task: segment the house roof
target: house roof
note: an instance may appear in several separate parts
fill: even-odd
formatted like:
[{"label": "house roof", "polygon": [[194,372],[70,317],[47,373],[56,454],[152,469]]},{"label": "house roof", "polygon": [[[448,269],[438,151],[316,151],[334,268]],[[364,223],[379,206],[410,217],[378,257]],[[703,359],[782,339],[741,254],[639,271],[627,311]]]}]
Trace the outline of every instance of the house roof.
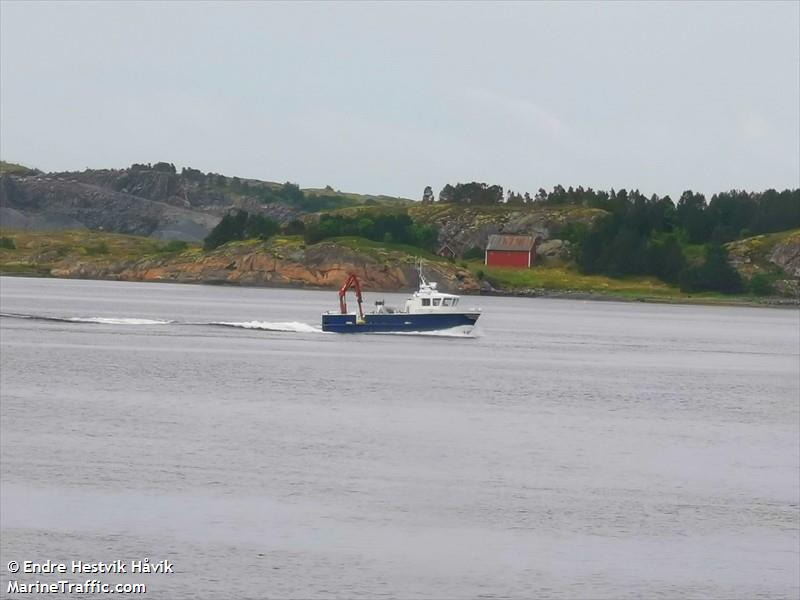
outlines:
[{"label": "house roof", "polygon": [[534,248],[535,240],[532,236],[510,235],[498,235],[494,234],[489,236],[486,250],[507,251],[518,251],[529,252]]}]

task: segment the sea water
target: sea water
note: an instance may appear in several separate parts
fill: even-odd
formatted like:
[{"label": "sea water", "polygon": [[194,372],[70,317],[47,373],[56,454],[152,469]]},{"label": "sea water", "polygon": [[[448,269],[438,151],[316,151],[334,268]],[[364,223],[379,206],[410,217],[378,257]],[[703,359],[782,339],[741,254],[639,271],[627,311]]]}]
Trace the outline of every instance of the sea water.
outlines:
[{"label": "sea water", "polygon": [[[473,335],[340,335],[320,332],[320,313],[338,305],[335,292],[0,277],[0,595],[10,598],[9,581],[46,583],[63,579],[147,584],[147,598],[504,598],[757,598],[796,598],[800,592],[799,312],[790,310],[535,299],[464,297],[461,305],[481,307],[483,314]],[[127,563],[128,573],[47,575],[9,572],[9,562]],[[130,564],[146,560],[174,565],[174,573],[130,573]],[[404,296],[366,292],[367,299],[399,304]]]}]

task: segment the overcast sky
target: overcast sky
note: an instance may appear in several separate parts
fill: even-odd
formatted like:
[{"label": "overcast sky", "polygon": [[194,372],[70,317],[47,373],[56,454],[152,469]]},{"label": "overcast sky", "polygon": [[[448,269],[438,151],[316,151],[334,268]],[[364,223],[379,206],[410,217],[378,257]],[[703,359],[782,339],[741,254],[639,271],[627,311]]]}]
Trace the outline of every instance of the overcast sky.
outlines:
[{"label": "overcast sky", "polygon": [[46,170],[77,170],[164,161],[229,175],[298,183],[304,187],[331,185],[339,190],[420,197],[424,186],[477,180],[531,192],[557,184],[639,189],[643,192],[676,195],[687,188],[709,193],[734,188],[757,190],[800,186],[800,3],[494,3],[234,3],[2,2],[0,8],[0,157]]}]

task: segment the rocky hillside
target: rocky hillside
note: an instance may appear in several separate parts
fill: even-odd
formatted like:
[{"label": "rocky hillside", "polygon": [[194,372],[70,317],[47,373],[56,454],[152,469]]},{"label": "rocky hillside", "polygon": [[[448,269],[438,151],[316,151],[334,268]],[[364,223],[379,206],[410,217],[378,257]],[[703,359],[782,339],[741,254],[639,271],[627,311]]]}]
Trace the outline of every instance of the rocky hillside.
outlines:
[{"label": "rocky hillside", "polygon": [[226,212],[233,208],[241,208],[253,213],[264,214],[283,223],[319,209],[371,203],[403,202],[403,199],[342,193],[329,188],[305,192],[289,184],[288,193],[283,193],[285,184],[226,176],[185,168],[179,172],[169,163],[134,165],[126,169],[85,170],[81,172],[46,173],[5,162],[0,165],[0,226],[11,229],[46,230],[85,229],[148,236],[164,240],[198,241],[203,239]]},{"label": "rocky hillside", "polygon": [[[478,249],[481,253],[486,246],[489,235],[501,233],[527,235],[537,238],[537,254],[546,258],[568,259],[570,255],[569,243],[559,238],[566,226],[581,223],[588,225],[607,213],[603,210],[576,206],[516,206],[458,205],[446,203],[416,203],[402,207],[384,207],[366,206],[345,208],[332,213],[350,217],[359,216],[369,217],[381,213],[406,212],[417,223],[424,225],[435,225],[439,233],[437,250],[444,251],[447,246],[455,256],[462,256],[469,250]],[[304,218],[308,223],[318,219],[319,215],[309,215]]]},{"label": "rocky hillside", "polygon": [[800,297],[800,228],[788,231],[755,236],[733,242],[727,245],[730,261],[745,278],[750,279],[757,275],[765,275],[771,278],[776,289],[780,293],[787,296]]},{"label": "rocky hillside", "polygon": [[489,234],[511,234],[530,235],[539,239],[538,254],[545,256],[558,256],[564,258],[568,256],[568,244],[559,239],[559,235],[568,224],[582,223],[589,224],[606,214],[604,210],[573,206],[530,207],[500,206],[462,206],[440,203],[419,204],[407,209],[413,219],[421,223],[436,225],[440,233],[440,243],[448,245],[458,256],[473,248],[485,249]]},{"label": "rocky hillside", "polygon": [[436,225],[439,231],[439,248],[447,247],[458,256],[471,249],[485,247],[488,236],[494,233],[530,234],[540,239],[540,255],[565,258],[569,256],[569,245],[556,238],[567,223],[582,222],[589,223],[604,213],[600,210],[573,206],[563,207],[470,206],[439,203],[423,204],[400,198],[342,193],[331,188],[302,190],[292,185],[226,176],[184,168],[179,172],[169,163],[134,165],[126,169],[85,170],[81,172],[45,173],[5,162],[0,167],[0,227],[17,230],[90,230],[152,237],[161,240],[201,241],[228,210],[237,208],[268,216],[284,224],[299,217],[310,222],[318,217],[318,211],[407,211],[416,222]]},{"label": "rocky hillside", "polygon": [[0,222],[4,228],[28,230],[75,230],[86,229],[155,237],[161,239],[183,239],[192,241],[203,239],[219,220],[224,207],[220,206],[215,211],[212,207],[196,208],[178,206],[174,203],[150,200],[139,196],[68,178],[41,174],[20,177],[8,175],[0,176]]}]

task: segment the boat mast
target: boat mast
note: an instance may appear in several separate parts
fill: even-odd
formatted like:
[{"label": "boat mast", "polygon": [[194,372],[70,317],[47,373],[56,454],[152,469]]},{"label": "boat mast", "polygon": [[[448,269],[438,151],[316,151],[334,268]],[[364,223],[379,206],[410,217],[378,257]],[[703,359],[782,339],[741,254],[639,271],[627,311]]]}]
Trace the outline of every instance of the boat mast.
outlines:
[{"label": "boat mast", "polygon": [[420,288],[427,285],[427,282],[424,277],[423,272],[422,263],[422,259],[420,258],[417,264],[417,268],[419,277],[419,286]]}]

